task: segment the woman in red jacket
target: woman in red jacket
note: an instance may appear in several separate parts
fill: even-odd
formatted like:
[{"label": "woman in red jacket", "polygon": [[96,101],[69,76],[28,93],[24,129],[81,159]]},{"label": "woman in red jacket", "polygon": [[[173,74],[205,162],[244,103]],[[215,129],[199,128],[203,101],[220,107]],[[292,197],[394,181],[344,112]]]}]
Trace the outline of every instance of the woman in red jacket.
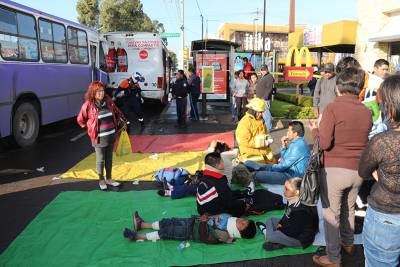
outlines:
[{"label": "woman in red jacket", "polygon": [[[116,106],[113,102],[105,93],[105,86],[99,81],[94,81],[89,86],[85,97],[85,101],[77,118],[77,122],[82,128],[86,128],[96,153],[96,165],[99,177],[99,185],[101,190],[107,190],[107,185],[114,186],[119,186],[119,183],[115,181],[111,178],[112,164],[112,158],[115,139],[115,135],[121,122],[124,128],[127,121],[123,114]],[[104,166],[106,170],[106,177],[104,177]]]}]

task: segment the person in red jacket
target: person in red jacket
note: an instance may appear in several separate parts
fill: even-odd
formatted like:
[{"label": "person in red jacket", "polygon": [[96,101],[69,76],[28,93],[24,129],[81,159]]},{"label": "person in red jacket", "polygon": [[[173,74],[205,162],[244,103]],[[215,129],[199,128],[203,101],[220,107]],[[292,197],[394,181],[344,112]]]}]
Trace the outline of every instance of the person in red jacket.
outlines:
[{"label": "person in red jacket", "polygon": [[250,80],[251,76],[251,75],[255,70],[251,63],[251,61],[250,63],[247,57],[244,57],[243,60],[243,65],[244,77],[246,80]]},{"label": "person in red jacket", "polygon": [[[86,128],[96,153],[96,165],[99,177],[99,185],[101,190],[107,190],[107,185],[114,186],[119,186],[119,183],[113,180],[111,175],[112,165],[112,158],[116,132],[120,128],[126,127],[127,120],[121,111],[116,106],[112,100],[105,93],[105,86],[99,81],[94,81],[89,86],[85,97],[85,101],[81,108],[80,112],[77,118],[77,122],[82,128]],[[106,170],[106,179],[104,176],[104,167]]]}]

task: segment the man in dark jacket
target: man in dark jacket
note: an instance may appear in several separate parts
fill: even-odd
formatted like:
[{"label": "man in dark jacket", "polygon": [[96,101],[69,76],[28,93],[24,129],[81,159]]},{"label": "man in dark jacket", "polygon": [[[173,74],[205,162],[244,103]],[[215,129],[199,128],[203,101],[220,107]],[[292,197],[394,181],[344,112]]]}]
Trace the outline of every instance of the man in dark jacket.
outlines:
[{"label": "man in dark jacket", "polygon": [[199,77],[197,76],[195,71],[193,67],[190,67],[188,73],[189,71],[189,78],[188,82],[190,90],[190,105],[191,103],[190,118],[192,120],[199,120],[199,116],[197,104],[200,94],[200,84],[201,82]]},{"label": "man in dark jacket", "polygon": [[176,77],[176,80],[172,87],[172,95],[176,100],[176,108],[177,112],[178,122],[176,126],[178,128],[187,128],[186,119],[187,114],[186,116],[187,109],[186,111],[187,103],[187,96],[189,92],[190,89],[188,84],[183,70],[178,70]]},{"label": "man in dark jacket", "polygon": [[230,188],[226,177],[223,173],[224,168],[224,164],[219,153],[213,152],[206,155],[205,160],[206,169],[203,172],[203,176],[197,188],[197,192],[196,196],[197,200],[197,209],[199,214],[209,214],[213,215],[223,213],[228,213],[235,217],[239,217],[243,215],[245,211],[249,209],[251,203],[249,203],[250,199],[238,199],[234,192]]},{"label": "man in dark jacket", "polygon": [[268,72],[268,67],[265,65],[263,65],[260,70],[261,70],[262,78],[257,82],[256,89],[256,96],[259,98],[264,100],[266,105],[266,109],[263,113],[263,117],[265,125],[268,131],[272,131],[272,117],[269,109],[270,107],[270,101],[272,96],[274,83],[274,78],[272,74]]}]

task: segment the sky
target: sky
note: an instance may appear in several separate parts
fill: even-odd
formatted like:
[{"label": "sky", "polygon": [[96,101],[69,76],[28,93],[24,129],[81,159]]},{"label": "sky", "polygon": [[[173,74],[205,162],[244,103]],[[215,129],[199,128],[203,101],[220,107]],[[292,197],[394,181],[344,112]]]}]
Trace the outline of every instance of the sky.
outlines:
[{"label": "sky", "polygon": [[[207,30],[209,38],[215,37],[220,25],[224,23],[240,23],[253,24],[258,8],[259,12],[259,24],[262,24],[263,0],[196,0],[184,0],[185,22],[185,46],[190,47],[191,40],[197,40],[201,39],[201,26],[200,11],[203,15],[204,19],[204,37]],[[308,26],[315,26],[343,19],[357,19],[357,0],[337,0],[333,1],[321,0],[296,0],[296,24],[302,24]],[[159,21],[164,24],[166,32],[171,33],[179,32],[180,23],[179,20],[180,13],[179,4],[179,0],[141,0],[144,11],[151,19]],[[77,0],[14,0],[15,2],[26,5],[45,12],[73,21],[77,21],[77,13],[75,8]],[[290,0],[266,0],[266,25],[288,25],[289,4]],[[179,38],[168,38],[168,48],[176,53],[179,50],[180,42]]]}]

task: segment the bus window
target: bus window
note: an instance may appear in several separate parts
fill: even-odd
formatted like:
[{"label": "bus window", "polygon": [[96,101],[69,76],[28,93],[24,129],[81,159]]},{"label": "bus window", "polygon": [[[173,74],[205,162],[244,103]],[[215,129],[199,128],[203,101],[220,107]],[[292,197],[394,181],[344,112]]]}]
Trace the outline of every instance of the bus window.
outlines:
[{"label": "bus window", "polygon": [[36,24],[33,16],[22,14],[6,9],[0,7],[0,33],[0,42],[1,48],[0,53],[3,59],[15,60],[38,61],[38,51],[36,35]]},{"label": "bus window", "polygon": [[69,58],[72,64],[88,64],[89,60],[88,52],[87,37],[86,32],[76,29],[77,28],[68,27],[68,46]]},{"label": "bus window", "polygon": [[66,63],[67,61],[66,43],[65,36],[65,29],[63,25],[56,23],[40,18],[39,21],[40,43],[41,46],[42,58],[44,62],[53,62]]}]

